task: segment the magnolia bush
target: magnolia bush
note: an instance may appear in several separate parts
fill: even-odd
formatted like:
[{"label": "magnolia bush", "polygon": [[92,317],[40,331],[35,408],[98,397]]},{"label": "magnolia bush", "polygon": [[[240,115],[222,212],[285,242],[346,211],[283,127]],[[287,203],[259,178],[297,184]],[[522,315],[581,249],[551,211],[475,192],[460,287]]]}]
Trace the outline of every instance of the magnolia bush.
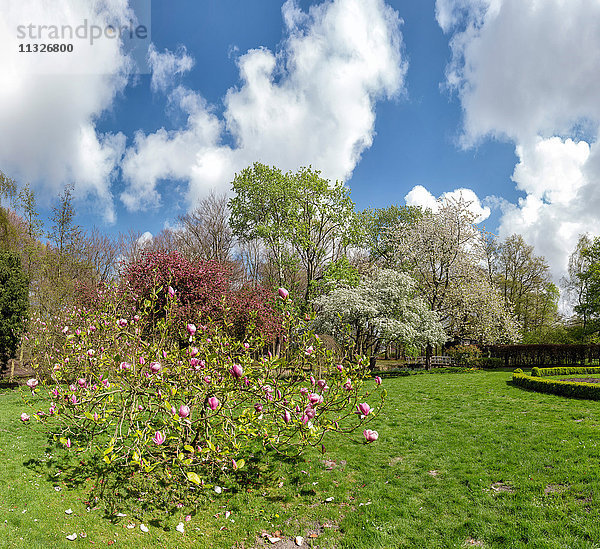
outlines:
[{"label": "magnolia bush", "polygon": [[[381,410],[385,394],[380,388],[381,378],[368,378],[363,358],[341,362],[323,348],[319,339],[309,332],[301,333],[292,354],[289,349],[285,359],[261,352],[267,346],[259,331],[249,332],[243,341],[233,337],[227,327],[227,319],[218,324],[196,325],[178,320],[177,293],[169,286],[164,303],[164,316],[156,323],[152,318],[157,299],[146,300],[145,305],[124,315],[122,304],[109,298],[96,310],[74,309],[64,314],[63,323],[47,322],[37,330],[48,333],[48,339],[31,336],[40,376],[27,382],[33,393],[47,389],[52,398],[49,409],[33,414],[35,418],[46,423],[60,443],[70,450],[88,454],[110,466],[125,466],[172,477],[178,475],[192,484],[201,485],[218,472],[227,473],[243,467],[257,443],[285,454],[296,454],[308,445],[320,445],[327,434],[333,432],[350,433],[362,428],[364,443],[377,440],[377,432],[363,427]],[[279,291],[279,298],[284,311],[283,330],[288,332],[298,323],[286,291]],[[320,376],[312,375],[318,361]],[[25,412],[20,419],[27,422],[31,417]],[[148,322],[155,322],[152,330],[145,329]],[[50,350],[42,348],[49,341],[53,342]],[[44,372],[48,379],[40,384]]]}]

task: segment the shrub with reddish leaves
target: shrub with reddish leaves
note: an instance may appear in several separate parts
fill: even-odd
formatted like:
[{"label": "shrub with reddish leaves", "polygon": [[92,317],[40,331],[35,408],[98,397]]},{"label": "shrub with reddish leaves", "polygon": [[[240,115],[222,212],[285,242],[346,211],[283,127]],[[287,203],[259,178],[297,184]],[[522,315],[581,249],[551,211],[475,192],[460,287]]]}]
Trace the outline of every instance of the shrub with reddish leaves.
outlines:
[{"label": "shrub with reddish leaves", "polygon": [[264,339],[271,340],[282,331],[282,314],[276,307],[273,293],[263,288],[251,288],[233,289],[231,267],[212,261],[192,262],[176,252],[144,252],[139,261],[126,265],[124,276],[124,284],[138,306],[148,300],[155,304],[153,315],[155,321],[160,320],[164,314],[168,292],[164,291],[169,287],[174,290],[177,304],[176,317],[180,321],[219,325],[241,340],[254,331]]}]

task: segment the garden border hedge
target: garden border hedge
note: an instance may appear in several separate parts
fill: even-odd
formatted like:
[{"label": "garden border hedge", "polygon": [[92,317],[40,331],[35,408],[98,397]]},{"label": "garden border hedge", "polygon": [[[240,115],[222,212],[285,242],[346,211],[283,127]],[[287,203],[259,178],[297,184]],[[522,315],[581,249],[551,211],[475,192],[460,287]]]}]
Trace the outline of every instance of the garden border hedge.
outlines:
[{"label": "garden border hedge", "polygon": [[544,379],[538,376],[528,375],[518,371],[515,371],[512,378],[513,384],[533,391],[552,394],[574,398],[593,400],[600,400],[600,384],[595,384],[580,382],[576,382],[548,379]]},{"label": "garden border hedge", "polygon": [[560,375],[594,374],[600,374],[600,366],[593,366],[589,367],[581,366],[576,367],[557,367],[543,368],[533,367],[531,375],[534,377],[542,377]]}]

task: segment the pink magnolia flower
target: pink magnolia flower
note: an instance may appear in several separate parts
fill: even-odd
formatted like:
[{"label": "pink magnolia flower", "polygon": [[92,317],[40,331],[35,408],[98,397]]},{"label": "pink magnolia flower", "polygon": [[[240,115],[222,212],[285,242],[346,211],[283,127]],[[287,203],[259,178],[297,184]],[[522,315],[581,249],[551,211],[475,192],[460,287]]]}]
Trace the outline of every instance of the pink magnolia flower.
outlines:
[{"label": "pink magnolia flower", "polygon": [[195,325],[191,323],[188,323],[186,327],[186,329],[189,335],[192,336],[196,333],[197,329]]},{"label": "pink magnolia flower", "polygon": [[163,432],[157,431],[152,439],[153,442],[158,445],[162,445],[166,440],[165,434],[161,433]]},{"label": "pink magnolia flower", "polygon": [[300,394],[303,396],[307,396],[309,394],[309,390],[307,388],[303,387],[300,390]]},{"label": "pink magnolia flower", "polygon": [[232,368],[230,370],[231,375],[236,378],[238,379],[242,377],[243,373],[243,369],[241,365],[237,364],[233,364]]},{"label": "pink magnolia flower", "polygon": [[285,410],[283,417],[286,424],[289,424],[291,421],[291,415],[289,411],[287,410]]},{"label": "pink magnolia flower", "polygon": [[121,370],[122,370],[126,371],[131,369],[131,363],[125,362],[121,362],[120,365]]},{"label": "pink magnolia flower", "polygon": [[370,406],[366,403],[362,403],[357,405],[357,409],[356,413],[361,415],[363,416],[367,416],[370,412],[371,411]]},{"label": "pink magnolia flower", "polygon": [[206,384],[210,384],[211,382],[211,378],[209,376],[205,376],[203,379]]},{"label": "pink magnolia flower", "polygon": [[175,406],[171,406],[171,411],[172,415],[177,415],[177,408],[176,410]]},{"label": "pink magnolia flower", "polygon": [[99,420],[99,416],[97,412],[95,412],[93,416],[95,422],[97,422]]},{"label": "pink magnolia flower", "polygon": [[282,300],[286,300],[288,298],[289,294],[288,290],[282,287],[281,286],[278,290],[278,294],[279,296]]},{"label": "pink magnolia flower", "polygon": [[350,379],[348,379],[344,385],[344,389],[348,390],[346,391],[351,391],[353,390],[352,383]]},{"label": "pink magnolia flower", "polygon": [[343,370],[343,365],[339,364],[336,367],[339,372],[342,372]]},{"label": "pink magnolia flower", "polygon": [[191,347],[189,352],[191,357],[195,357],[197,356],[199,352],[198,348],[194,346],[195,347]]},{"label": "pink magnolia flower", "polygon": [[382,378],[379,376],[377,376],[374,378],[377,385],[381,385],[382,381]]},{"label": "pink magnolia flower", "polygon": [[190,361],[190,366],[196,369],[199,369],[198,364],[199,366],[199,359],[195,358],[191,358]]},{"label": "pink magnolia flower", "polygon": [[179,409],[179,415],[181,418],[185,418],[189,417],[190,413],[190,408],[186,405],[181,405]]},{"label": "pink magnolia flower", "polygon": [[144,409],[143,405],[139,404],[141,405],[138,405],[138,411],[140,411],[140,412],[144,410]]},{"label": "pink magnolia flower", "polygon": [[282,397],[282,393],[280,389],[277,389],[276,391],[276,395],[277,399],[281,399]]},{"label": "pink magnolia flower", "polygon": [[36,388],[39,383],[37,379],[33,378],[30,378],[26,383],[27,386],[32,390]]},{"label": "pink magnolia flower", "polygon": [[108,379],[102,379],[101,382],[104,388],[108,388],[110,387],[110,383]]},{"label": "pink magnolia flower", "polygon": [[322,389],[324,389],[327,385],[326,381],[322,379],[321,379],[317,381],[317,385]]},{"label": "pink magnolia flower", "polygon": [[30,418],[30,416],[28,414],[24,413],[22,413],[20,417],[21,421],[25,422],[29,420]]},{"label": "pink magnolia flower", "polygon": [[69,327],[68,326],[64,326],[63,330],[62,328],[62,333],[64,334],[68,333],[69,329]]},{"label": "pink magnolia flower", "polygon": [[324,399],[322,395],[319,395],[315,393],[311,393],[309,396],[309,401],[313,406],[322,403]]},{"label": "pink magnolia flower", "polygon": [[216,410],[220,404],[218,398],[213,396],[214,397],[209,398],[208,401],[209,406],[212,411]]},{"label": "pink magnolia flower", "polygon": [[96,331],[96,326],[94,325],[92,325],[89,327],[89,331],[92,333]]},{"label": "pink magnolia flower", "polygon": [[164,359],[166,359],[168,355],[166,351],[164,350],[163,349],[162,354]]},{"label": "pink magnolia flower", "polygon": [[310,379],[311,385],[315,386],[316,382],[315,377],[311,375],[309,379]]},{"label": "pink magnolia flower", "polygon": [[75,330],[77,331],[75,332],[77,336],[80,336],[81,335],[81,331],[79,328]]},{"label": "pink magnolia flower", "polygon": [[77,381],[78,385],[82,388],[88,387],[87,386],[87,382],[85,378],[79,378]]},{"label": "pink magnolia flower", "polygon": [[69,390],[73,392],[77,390],[77,386],[73,384],[72,384],[70,385],[69,386]]},{"label": "pink magnolia flower", "polygon": [[77,398],[76,395],[71,395],[71,397],[69,399],[70,402],[75,405],[78,404]]},{"label": "pink magnolia flower", "polygon": [[245,342],[243,344],[244,349],[248,350],[250,347],[249,343]]},{"label": "pink magnolia flower", "polygon": [[51,403],[48,414],[50,415],[54,415],[56,408],[56,407],[55,403]]},{"label": "pink magnolia flower", "polygon": [[191,515],[186,515],[185,517],[185,521],[187,522],[191,521],[192,518]]},{"label": "pink magnolia flower", "polygon": [[154,373],[156,373],[160,371],[161,369],[161,364],[157,362],[152,362],[150,365],[150,370]]},{"label": "pink magnolia flower", "polygon": [[313,419],[314,418],[316,414],[316,410],[311,406],[309,404],[304,411],[304,415],[309,419]]},{"label": "pink magnolia flower", "polygon": [[259,414],[262,412],[263,408],[262,404],[256,403],[254,406],[256,412]]},{"label": "pink magnolia flower", "polygon": [[308,347],[307,347],[304,352],[305,352],[305,355],[310,356],[314,351],[314,349],[312,345]]},{"label": "pink magnolia flower", "polygon": [[70,438],[67,438],[67,440],[65,444],[67,448],[70,448],[71,447],[71,443]]},{"label": "pink magnolia flower", "polygon": [[368,429],[363,430],[363,434],[367,442],[373,442],[377,440],[379,435],[377,431],[375,431]]},{"label": "pink magnolia flower", "polygon": [[137,315],[134,315],[133,319],[135,322],[139,322],[140,318],[140,316],[136,314]]},{"label": "pink magnolia flower", "polygon": [[172,287],[173,286],[169,286],[168,289],[168,295],[172,298],[174,297],[176,292]]},{"label": "pink magnolia flower", "polygon": [[118,326],[122,328],[126,326],[128,323],[128,321],[126,319],[122,318],[117,321]]},{"label": "pink magnolia flower", "polygon": [[88,357],[93,357],[95,353],[94,349],[88,349],[87,353]]},{"label": "pink magnolia flower", "polygon": [[139,363],[140,365],[144,365],[145,363],[145,359],[143,356],[139,358]]},{"label": "pink magnolia flower", "polygon": [[250,381],[248,377],[246,376],[245,376],[243,381],[246,387],[248,387],[250,385]]}]

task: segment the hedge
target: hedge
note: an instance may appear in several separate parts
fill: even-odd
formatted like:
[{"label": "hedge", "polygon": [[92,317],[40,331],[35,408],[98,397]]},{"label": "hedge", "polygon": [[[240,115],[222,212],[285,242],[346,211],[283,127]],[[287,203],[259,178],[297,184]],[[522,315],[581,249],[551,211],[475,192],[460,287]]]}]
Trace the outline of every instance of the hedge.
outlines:
[{"label": "hedge", "polygon": [[484,355],[502,359],[507,367],[513,367],[555,365],[584,365],[590,361],[600,365],[600,345],[596,344],[517,344],[513,345],[495,345],[483,346],[482,350]]},{"label": "hedge", "polygon": [[581,366],[577,367],[563,367],[543,368],[533,367],[531,375],[534,377],[539,377],[563,375],[592,374],[600,374],[600,367],[597,366],[593,367],[584,367]]},{"label": "hedge", "polygon": [[538,392],[547,393],[568,397],[593,400],[600,400],[600,384],[583,383],[549,379],[544,379],[540,377],[531,376],[515,371],[512,378],[513,384],[517,385],[526,389]]}]

